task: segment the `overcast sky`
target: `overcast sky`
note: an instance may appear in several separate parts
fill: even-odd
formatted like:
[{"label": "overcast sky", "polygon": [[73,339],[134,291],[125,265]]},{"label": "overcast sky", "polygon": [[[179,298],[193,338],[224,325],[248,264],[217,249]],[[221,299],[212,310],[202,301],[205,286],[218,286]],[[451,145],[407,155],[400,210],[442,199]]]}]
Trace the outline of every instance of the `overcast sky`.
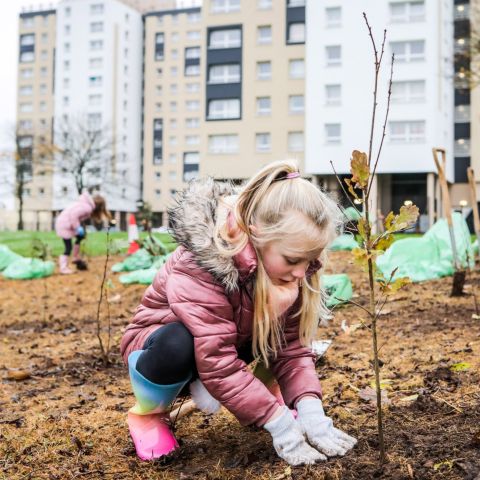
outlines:
[{"label": "overcast sky", "polygon": [[2,46],[0,49],[0,81],[0,150],[8,149],[11,145],[11,141],[8,134],[12,127],[15,121],[16,111],[16,90],[17,70],[18,48],[18,14],[25,8],[44,9],[57,4],[59,0],[53,0],[48,2],[35,0],[3,0],[0,9],[0,43]]}]

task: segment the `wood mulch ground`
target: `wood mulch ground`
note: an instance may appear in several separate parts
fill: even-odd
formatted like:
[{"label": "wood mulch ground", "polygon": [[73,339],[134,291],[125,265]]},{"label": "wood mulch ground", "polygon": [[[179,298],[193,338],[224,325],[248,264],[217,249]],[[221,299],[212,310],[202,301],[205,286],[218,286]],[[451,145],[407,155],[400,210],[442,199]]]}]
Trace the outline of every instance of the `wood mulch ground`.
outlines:
[{"label": "wood mulch ground", "polygon": [[[104,367],[100,358],[96,330],[96,315],[99,292],[105,258],[90,259],[90,270],[69,276],[55,275],[45,280],[0,282],[0,479],[15,479],[220,479],[480,479],[480,318],[475,316],[474,292],[478,292],[480,273],[474,272],[467,277],[467,296],[450,298],[451,278],[407,286],[388,303],[380,320],[382,374],[389,403],[385,408],[385,433],[388,461],[383,467],[378,464],[375,406],[367,398],[373,377],[370,334],[364,329],[353,330],[362,320],[362,310],[354,306],[338,308],[331,324],[320,331],[322,338],[333,339],[332,346],[318,364],[318,373],[323,385],[325,406],[336,425],[359,439],[357,447],[345,457],[310,467],[291,468],[276,456],[267,433],[259,429],[241,427],[233,416],[224,410],[213,417],[197,412],[178,421],[175,428],[182,447],[169,461],[157,464],[138,461],[126,425],[126,413],[133,401],[126,370],[118,354],[119,339],[144,291],[145,286],[122,286],[115,275],[110,274],[109,306],[112,325],[110,366]],[[353,280],[356,302],[366,304],[365,277],[350,264],[348,252],[332,254],[329,270],[336,273],[348,272]],[[104,304],[102,311],[103,335],[107,310]],[[352,329],[348,334],[341,327],[343,322]]]}]

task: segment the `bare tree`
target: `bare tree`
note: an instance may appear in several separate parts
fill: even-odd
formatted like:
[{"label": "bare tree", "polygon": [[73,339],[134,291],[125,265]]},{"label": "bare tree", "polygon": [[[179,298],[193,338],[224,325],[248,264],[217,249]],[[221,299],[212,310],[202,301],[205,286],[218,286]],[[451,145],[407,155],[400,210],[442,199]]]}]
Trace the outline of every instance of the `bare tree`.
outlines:
[{"label": "bare tree", "polygon": [[64,176],[71,177],[79,195],[85,188],[90,189],[96,188],[104,182],[114,169],[114,158],[115,142],[110,129],[106,126],[93,125],[85,115],[80,115],[61,122],[55,132],[54,148],[57,156],[57,172]]}]

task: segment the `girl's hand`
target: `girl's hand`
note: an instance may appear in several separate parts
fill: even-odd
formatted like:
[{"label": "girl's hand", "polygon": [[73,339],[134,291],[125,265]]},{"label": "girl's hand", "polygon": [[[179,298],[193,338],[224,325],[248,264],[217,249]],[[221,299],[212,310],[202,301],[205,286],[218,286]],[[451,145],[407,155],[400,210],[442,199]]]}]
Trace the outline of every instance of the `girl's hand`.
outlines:
[{"label": "girl's hand", "polygon": [[278,455],[291,465],[313,464],[319,461],[326,460],[326,457],[321,453],[307,444],[299,425],[294,418],[290,410],[284,406],[280,415],[265,424],[264,427],[271,435],[273,440],[273,445]]},{"label": "girl's hand", "polygon": [[298,413],[297,420],[302,431],[306,436],[310,444],[323,453],[328,456],[343,456],[358,443],[356,439],[334,427],[331,419],[325,415],[322,404],[321,399],[304,398],[297,402],[296,408]]}]

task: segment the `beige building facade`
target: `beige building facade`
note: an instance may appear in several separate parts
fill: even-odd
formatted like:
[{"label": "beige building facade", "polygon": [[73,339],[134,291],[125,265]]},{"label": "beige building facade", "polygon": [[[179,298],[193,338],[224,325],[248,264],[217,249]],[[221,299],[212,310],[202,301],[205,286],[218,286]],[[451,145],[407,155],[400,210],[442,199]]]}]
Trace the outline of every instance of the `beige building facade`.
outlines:
[{"label": "beige building facade", "polygon": [[[24,229],[50,230],[52,226],[52,152],[52,142],[54,98],[53,94],[54,86],[56,15],[54,10],[23,12],[19,17],[19,50],[17,92],[17,120],[14,133],[17,146],[17,159],[30,165],[25,171],[24,202]],[[18,210],[18,198],[16,202]]]},{"label": "beige building facade", "polygon": [[301,2],[291,2],[294,6],[288,7],[286,2],[275,2],[267,0],[213,0],[204,2],[202,8],[147,13],[145,17],[143,196],[156,214],[156,223],[167,225],[166,211],[174,193],[193,177],[208,175],[221,179],[240,181],[248,178],[263,165],[273,160],[295,158],[303,169],[304,141],[305,9]]}]

